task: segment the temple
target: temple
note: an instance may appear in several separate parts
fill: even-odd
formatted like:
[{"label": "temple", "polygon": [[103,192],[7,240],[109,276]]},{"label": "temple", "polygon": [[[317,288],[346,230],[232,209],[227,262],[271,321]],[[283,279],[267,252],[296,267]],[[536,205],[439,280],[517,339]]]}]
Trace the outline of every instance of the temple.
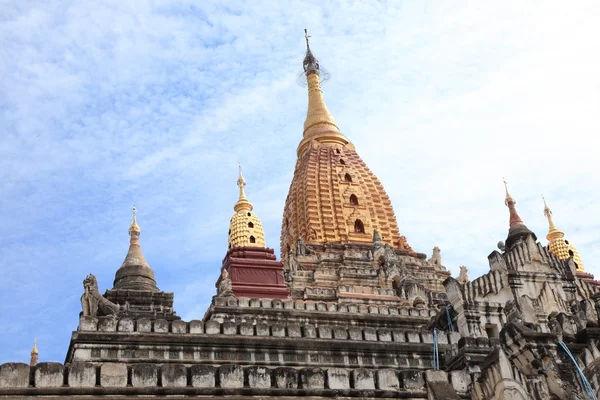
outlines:
[{"label": "temple", "polygon": [[122,399],[134,397],[169,398],[290,399],[356,398],[369,399],[491,400],[596,399],[600,392],[600,283],[585,271],[578,251],[556,227],[544,198],[544,214],[549,222],[548,244],[541,244],[517,212],[516,201],[504,181],[508,222],[506,238],[488,255],[489,272],[471,281],[464,265],[455,279],[443,264],[440,248],[434,246],[430,257],[412,248],[400,233],[395,212],[381,182],[367,167],[328,109],[321,87],[324,72],[310,47],[307,33],[303,69],[308,91],[308,110],[297,149],[297,160],[283,212],[279,260],[266,242],[263,227],[246,194],[246,180],[239,169],[237,200],[232,196],[234,214],[229,222],[228,240],[211,304],[202,317],[184,322],[174,311],[174,293],[161,291],[153,270],[143,255],[135,206],[129,231],[129,249],[122,265],[116,271],[113,287],[101,294],[94,274],[84,278],[79,324],[73,334],[64,362],[39,362],[35,343],[29,361],[0,364],[0,398],[54,398]]}]

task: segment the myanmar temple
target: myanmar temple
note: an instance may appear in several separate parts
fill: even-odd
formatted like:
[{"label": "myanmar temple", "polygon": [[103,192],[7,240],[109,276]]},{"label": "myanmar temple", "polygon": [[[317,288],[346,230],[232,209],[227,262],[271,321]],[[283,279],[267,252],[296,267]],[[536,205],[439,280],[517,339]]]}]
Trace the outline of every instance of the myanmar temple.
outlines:
[{"label": "myanmar temple", "polygon": [[[488,256],[489,272],[471,280],[465,267],[454,278],[443,264],[440,248],[434,247],[431,256],[412,247],[400,230],[397,218],[383,184],[369,168],[327,107],[321,87],[323,73],[310,48],[308,37],[303,69],[308,91],[308,111],[303,125],[298,121],[297,161],[282,215],[280,255],[266,241],[262,224],[252,205],[252,181],[248,185],[240,167],[238,182],[239,196],[230,199],[233,209],[222,261],[213,299],[205,314],[186,322],[177,315],[175,295],[157,281],[151,263],[143,256],[141,234],[142,216],[134,214],[129,230],[130,247],[121,266],[115,269],[114,284],[102,293],[93,273],[84,278],[79,323],[73,332],[64,362],[38,362],[38,347],[34,345],[30,361],[0,364],[0,399],[118,399],[141,398],[164,399],[187,398],[210,399],[368,399],[491,400],[597,399],[600,394],[600,284],[587,272],[576,247],[557,226],[547,201],[540,199],[540,217],[548,218],[548,232],[541,241],[517,212],[517,203],[507,185],[504,200],[508,234]],[[223,237],[228,223],[223,221]]]}]

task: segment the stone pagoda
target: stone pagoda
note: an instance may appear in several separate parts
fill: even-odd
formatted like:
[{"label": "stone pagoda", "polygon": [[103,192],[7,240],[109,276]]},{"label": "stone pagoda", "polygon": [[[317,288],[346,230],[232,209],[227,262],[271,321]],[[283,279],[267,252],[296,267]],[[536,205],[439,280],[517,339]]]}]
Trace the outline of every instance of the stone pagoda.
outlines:
[{"label": "stone pagoda", "polygon": [[351,141],[342,132],[327,108],[321,88],[323,73],[306,37],[307,48],[302,68],[308,89],[308,111],[297,152],[298,158],[283,213],[280,261],[267,245],[261,223],[245,193],[246,182],[240,169],[238,182],[239,194],[230,223],[228,242],[212,302],[203,318],[183,322],[173,310],[174,294],[159,290],[152,270],[142,254],[135,211],[130,229],[130,248],[122,266],[117,270],[113,288],[100,295],[95,276],[85,277],[79,325],[73,335],[64,363],[37,362],[37,350],[30,363],[7,363],[0,366],[0,398],[72,398],[103,399],[150,398],[309,399],[338,398],[383,399],[478,400],[503,399],[524,400],[597,398],[600,387],[599,283],[585,271],[579,254],[555,227],[547,204],[544,211],[550,224],[549,245],[543,246],[517,213],[516,202],[506,189],[505,203],[509,210],[509,235],[488,258],[490,272],[471,281],[464,266],[456,280],[443,265],[440,249],[435,246],[431,257],[414,250],[400,233],[394,210],[382,184],[361,159]]}]

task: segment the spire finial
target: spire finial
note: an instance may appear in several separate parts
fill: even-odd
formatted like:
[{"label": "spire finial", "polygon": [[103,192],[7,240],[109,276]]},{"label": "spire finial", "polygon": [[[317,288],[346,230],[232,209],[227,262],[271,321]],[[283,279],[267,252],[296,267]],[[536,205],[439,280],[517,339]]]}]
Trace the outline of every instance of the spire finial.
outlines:
[{"label": "spire finial", "polygon": [[134,204],[132,208],[132,214],[133,214],[131,226],[130,225],[129,231],[132,241],[134,237],[133,233],[137,233],[138,237],[141,231],[136,219],[137,209]]},{"label": "spire finial", "polygon": [[305,33],[305,37],[307,46],[307,50],[309,50],[310,49],[309,44],[309,39],[311,36],[307,34],[307,30],[306,28],[304,29]]},{"label": "spire finial", "polygon": [[508,191],[508,183],[504,177],[503,178],[503,182],[505,186],[505,191],[506,195],[505,199],[505,203],[507,206],[509,202],[511,202],[515,203],[514,199],[511,196]]},{"label": "spire finial", "polygon": [[30,366],[36,366],[38,362],[38,355],[39,353],[37,347],[37,339],[34,339],[34,345],[31,351],[30,356]]},{"label": "spire finial", "polygon": [[560,238],[564,237],[564,233],[557,229],[553,221],[552,214],[552,212],[547,203],[543,194],[542,197],[544,204],[544,215],[547,217],[549,225],[549,232],[547,235],[547,239],[550,241],[555,238]]},{"label": "spire finial", "polygon": [[239,188],[239,198],[237,202],[234,206],[234,211],[238,212],[242,210],[247,211],[251,211],[253,208],[252,204],[247,199],[245,194],[245,190],[246,182],[242,174],[241,163],[238,163],[239,172],[239,176],[237,181],[237,185]]}]

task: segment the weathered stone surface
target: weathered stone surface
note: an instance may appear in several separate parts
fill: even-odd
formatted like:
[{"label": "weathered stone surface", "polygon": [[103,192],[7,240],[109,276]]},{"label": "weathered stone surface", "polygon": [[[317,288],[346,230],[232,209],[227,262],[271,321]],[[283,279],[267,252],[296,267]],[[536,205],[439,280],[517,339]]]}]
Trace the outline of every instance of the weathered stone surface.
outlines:
[{"label": "weathered stone surface", "polygon": [[357,327],[349,327],[348,329],[349,335],[351,340],[363,340],[363,333],[361,328]]},{"label": "weathered stone surface", "polygon": [[279,309],[283,308],[283,304],[281,300],[279,299],[274,299],[273,298],[272,303],[273,308]]},{"label": "weathered stone surface", "polygon": [[366,390],[375,390],[375,384],[374,379],[373,370],[361,368],[353,370],[353,374],[354,386],[355,389]]},{"label": "weathered stone surface", "polygon": [[253,336],[254,334],[254,325],[251,323],[246,323],[248,322],[240,324],[240,334],[242,335],[249,336]]},{"label": "weathered stone surface", "polygon": [[0,388],[21,388],[29,386],[29,374],[30,368],[28,364],[22,363],[6,363],[1,365],[0,366]]},{"label": "weathered stone surface", "polygon": [[80,319],[78,330],[81,331],[97,331],[98,329],[98,320],[96,317],[88,316],[81,316]]},{"label": "weathered stone surface", "polygon": [[261,306],[264,308],[272,308],[272,303],[271,299],[261,299]]},{"label": "weathered stone surface", "polygon": [[260,300],[256,298],[252,298],[251,300],[250,298],[250,307],[255,308],[260,308]]},{"label": "weathered stone surface", "polygon": [[[421,339],[422,343],[432,344],[433,342],[433,333],[430,331],[422,331],[421,334]],[[443,333],[442,334],[443,336]]]},{"label": "weathered stone surface", "polygon": [[317,334],[316,333],[316,329],[314,325],[313,325],[308,324],[303,326],[304,337],[311,338],[316,338]]},{"label": "weathered stone surface", "polygon": [[267,324],[263,323],[257,323],[256,326],[256,335],[259,336],[269,336],[270,334],[270,328]]},{"label": "weathered stone surface", "polygon": [[293,309],[294,307],[294,301],[290,299],[287,299],[282,302],[285,309]]},{"label": "weathered stone surface", "polygon": [[263,367],[253,366],[246,369],[248,379],[248,383],[251,388],[271,388],[271,378],[270,369]]},{"label": "weathered stone surface", "polygon": [[277,323],[277,324],[272,325],[271,330],[272,336],[277,337],[284,337],[285,335],[285,325]]},{"label": "weathered stone surface", "polygon": [[392,337],[391,332],[389,329],[385,328],[380,328],[377,330],[379,342],[380,341],[392,341]]},{"label": "weathered stone surface", "polygon": [[193,387],[207,388],[211,388],[215,387],[215,383],[216,367],[209,365],[199,365],[198,364],[190,366],[191,383]]},{"label": "weathered stone surface", "polygon": [[161,333],[168,333],[169,331],[169,324],[167,320],[163,319],[156,319],[154,322],[154,332]]},{"label": "weathered stone surface", "polygon": [[244,373],[242,367],[235,365],[222,365],[219,369],[219,379],[221,388],[240,388],[244,386]]},{"label": "weathered stone surface", "polygon": [[223,334],[229,335],[233,335],[237,334],[237,326],[235,322],[227,321],[222,324],[223,330]]},{"label": "weathered stone surface", "polygon": [[118,320],[118,331],[121,332],[133,332],[134,330],[134,320],[130,318],[122,318]]},{"label": "weathered stone surface", "polygon": [[80,362],[76,362],[69,365],[68,379],[68,383],[70,387],[94,387],[96,384],[96,366],[91,363]]},{"label": "weathered stone surface", "polygon": [[161,369],[162,387],[183,387],[187,386],[187,369],[185,365],[179,364],[164,364]]},{"label": "weathered stone surface", "polygon": [[204,325],[206,335],[207,334],[215,335],[216,334],[220,334],[221,332],[221,325],[219,321],[213,320],[208,320]]},{"label": "weathered stone surface", "polygon": [[461,338],[461,336],[459,332],[449,332],[448,334],[449,342],[452,344],[458,344],[458,343]]},{"label": "weathered stone surface", "polygon": [[301,387],[305,389],[323,389],[325,381],[325,374],[323,370],[319,368],[307,368],[300,371],[300,377]]},{"label": "weathered stone surface", "polygon": [[126,364],[120,363],[103,363],[100,369],[100,385],[103,387],[125,387],[127,384],[127,368]]},{"label": "weathered stone surface", "polygon": [[187,323],[181,320],[173,320],[171,324],[171,329],[173,333],[186,333],[187,331]]},{"label": "weathered stone surface", "polygon": [[433,370],[429,370],[425,372],[425,376],[427,384],[428,391],[431,398],[436,399],[459,400],[461,399],[456,393],[453,387],[448,383],[447,374],[443,371]]},{"label": "weathered stone surface", "polygon": [[198,320],[193,320],[189,322],[189,329],[191,334],[200,334],[204,333],[204,324],[202,321]]},{"label": "weathered stone surface", "polygon": [[324,325],[322,325],[318,327],[319,338],[326,339],[331,339],[332,337],[332,329],[330,326]]},{"label": "weathered stone surface", "polygon": [[213,304],[218,307],[226,307],[227,305],[227,299],[223,297],[214,297],[213,300]]},{"label": "weathered stone surface", "polygon": [[338,326],[337,326],[333,328],[334,339],[347,339],[348,337],[348,333],[347,328]]},{"label": "weathered stone surface", "polygon": [[59,387],[63,386],[64,377],[64,368],[62,364],[54,362],[43,362],[37,364],[35,371],[35,386],[40,388],[55,387]]},{"label": "weathered stone surface", "polygon": [[152,321],[148,319],[139,319],[138,318],[137,323],[136,331],[140,332],[144,332],[144,333],[153,331],[152,330]]},{"label": "weathered stone surface", "polygon": [[288,336],[297,338],[302,336],[301,326],[295,324],[291,324],[287,326],[287,328]]},{"label": "weathered stone surface", "polygon": [[471,382],[470,375],[465,371],[452,371],[450,374],[450,381],[454,389],[458,392],[467,392],[469,385]]},{"label": "weathered stone surface", "polygon": [[100,317],[98,320],[98,331],[103,332],[112,332],[116,331],[117,327],[117,321],[115,317],[113,316],[107,316],[105,317]]},{"label": "weathered stone surface", "polygon": [[419,333],[418,332],[410,331],[406,333],[406,335],[408,340],[407,341],[411,343],[419,343],[420,341]]},{"label": "weathered stone surface", "polygon": [[327,377],[328,387],[331,389],[349,389],[350,387],[349,371],[341,368],[329,368],[327,371]]},{"label": "weathered stone surface", "polygon": [[157,386],[158,380],[158,370],[156,365],[152,364],[147,364],[143,363],[141,364],[133,364],[131,368],[131,378],[132,386],[137,387],[150,387]]},{"label": "weathered stone surface", "polygon": [[392,331],[394,343],[395,342],[406,342],[406,337],[405,332],[397,330]]},{"label": "weathered stone surface", "polygon": [[383,390],[397,390],[400,386],[398,378],[394,369],[377,369],[377,375],[378,389]]},{"label": "weathered stone surface", "polygon": [[241,297],[237,299],[238,301],[238,306],[241,307],[249,307],[249,305],[250,299],[246,297]]},{"label": "weathered stone surface", "polygon": [[364,338],[365,340],[370,341],[377,341],[377,334],[375,329],[370,327],[365,327],[363,330]]},{"label": "weathered stone surface", "polygon": [[403,370],[405,371],[400,371],[400,375],[402,380],[403,387],[407,389],[419,389],[424,387],[424,382],[423,373],[419,371],[411,370]]},{"label": "weathered stone surface", "polygon": [[298,387],[298,372],[295,368],[283,367],[279,367],[274,370],[275,385],[278,388],[294,389]]}]

